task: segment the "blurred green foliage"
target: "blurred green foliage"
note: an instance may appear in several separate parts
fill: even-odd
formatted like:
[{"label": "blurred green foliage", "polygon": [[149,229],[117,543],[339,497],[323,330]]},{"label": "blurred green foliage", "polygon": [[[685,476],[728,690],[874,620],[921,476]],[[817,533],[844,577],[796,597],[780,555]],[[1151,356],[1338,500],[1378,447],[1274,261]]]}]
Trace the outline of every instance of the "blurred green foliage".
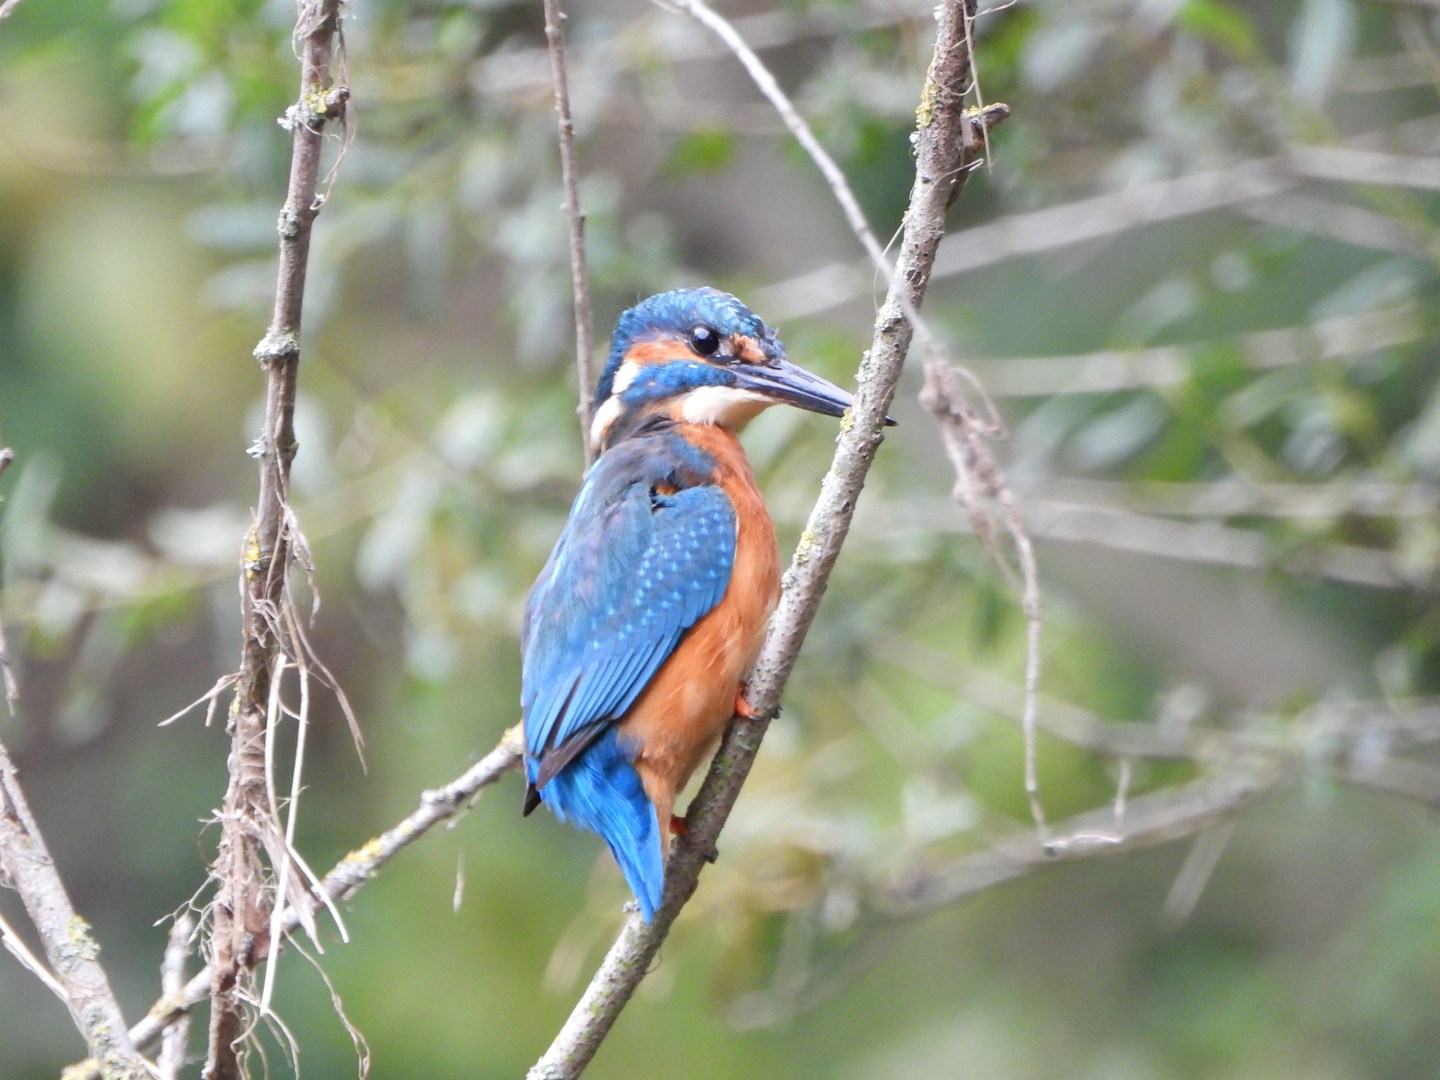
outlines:
[{"label": "blurred green foliage", "polygon": [[[1029,824],[1017,717],[1025,627],[1012,591],[947,498],[954,479],[908,374],[854,533],[718,861],[591,1071],[595,1077],[1414,1078],[1439,1075],[1440,900],[1426,701],[1440,686],[1440,384],[1436,378],[1436,25],[1425,9],[1350,0],[1033,0],[978,19],[979,96],[1013,109],[952,213],[950,250],[970,269],[938,275],[925,308],[953,350],[991,384],[1010,429],[1005,466],[1038,541],[1045,591],[1044,708],[1264,748],[1286,780],[1245,813],[1187,920],[1165,917],[1185,845],[1045,870],[907,922],[886,919],[873,899],[900,876],[939,868]],[[202,885],[225,781],[223,722],[196,713],[156,728],[236,664],[239,620],[233,574],[251,503],[261,377],[249,354],[267,319],[289,141],[275,123],[294,93],[293,6],[280,0],[25,0],[0,28],[0,437],[19,457],[3,481],[3,607],[25,688],[20,717],[0,722],[79,908],[93,921],[130,1017],[154,1000],[167,917]],[[568,269],[540,5],[503,0],[355,0],[345,32],[356,129],[315,232],[293,493],[315,555],[315,645],[356,703],[368,743],[362,771],[334,701],[317,702],[298,836],[317,870],[410,810],[422,790],[455,776],[516,719],[520,611],[579,484]],[[843,383],[868,341],[875,282],[818,177],[732,61],[679,15],[644,5],[584,0],[568,24],[598,326],[656,289],[703,282],[734,290],[781,328],[791,356]],[[620,922],[624,885],[594,838],[519,811],[519,784],[504,782],[456,825],[406,852],[347,908],[348,946],[327,928],[319,961],[372,1050],[376,1077],[517,1076],[544,1049]],[[848,171],[878,233],[897,228],[912,178],[907,143],[934,25],[926,4],[803,0],[731,10]],[[833,429],[818,418],[774,411],[745,434],[785,548],[794,543],[832,448]],[[50,1077],[81,1051],[64,1010],[7,956],[0,965],[0,1076]],[[276,999],[308,1075],[347,1076],[355,1054],[318,976],[287,952]],[[1052,820],[1110,804],[1123,773],[1113,753],[1043,733],[1039,785]],[[1197,760],[1130,759],[1128,798],[1177,789],[1218,766]],[[1232,198],[1255,160],[1299,171],[1268,198]],[[1176,177],[1216,176],[1209,208],[1180,213]],[[1352,785],[1397,762],[1413,783],[1405,799]],[[283,1040],[262,1029],[270,1069],[285,1074]],[[1356,151],[1392,155],[1362,176]]]}]

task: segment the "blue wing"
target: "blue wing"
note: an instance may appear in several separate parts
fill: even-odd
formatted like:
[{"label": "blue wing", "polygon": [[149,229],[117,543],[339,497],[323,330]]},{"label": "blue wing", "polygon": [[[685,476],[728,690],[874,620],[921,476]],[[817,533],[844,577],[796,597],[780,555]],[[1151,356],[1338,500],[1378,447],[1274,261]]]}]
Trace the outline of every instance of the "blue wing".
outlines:
[{"label": "blue wing", "polygon": [[673,473],[651,457],[613,451],[601,457],[578,496],[565,529],[531,595],[524,629],[522,699],[527,749],[527,778],[558,816],[602,834],[649,918],[658,902],[664,874],[660,826],[624,750],[617,744],[613,727],[679,643],[686,630],[719,602],[729,583],[736,542],[735,510],[721,488],[705,485],[667,494],[654,493]]}]

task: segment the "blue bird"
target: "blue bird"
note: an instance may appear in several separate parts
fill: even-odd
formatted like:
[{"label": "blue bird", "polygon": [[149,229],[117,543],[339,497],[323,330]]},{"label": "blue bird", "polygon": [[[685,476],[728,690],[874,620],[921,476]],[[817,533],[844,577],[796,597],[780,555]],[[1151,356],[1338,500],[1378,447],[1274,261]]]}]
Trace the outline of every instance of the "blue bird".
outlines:
[{"label": "blue bird", "polygon": [[742,693],[779,595],[780,566],[775,531],[736,433],[761,410],[781,402],[838,418],[853,402],[849,393],[791,363],[773,330],[734,297],[708,287],[654,295],[621,315],[595,396],[591,444],[600,452],[573,505],[567,524],[530,594],[522,637],[527,815],[542,801],[561,819],[601,835],[618,863],[648,922],[661,903],[669,832],[684,832],[684,821],[673,816],[674,800],[735,714],[755,718]]}]

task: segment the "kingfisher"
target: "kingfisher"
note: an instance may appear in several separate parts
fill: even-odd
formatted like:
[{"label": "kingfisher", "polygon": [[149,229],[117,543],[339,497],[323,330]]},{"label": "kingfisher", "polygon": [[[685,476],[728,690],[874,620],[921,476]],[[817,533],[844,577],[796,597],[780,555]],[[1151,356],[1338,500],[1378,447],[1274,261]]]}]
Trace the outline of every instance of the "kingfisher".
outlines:
[{"label": "kingfisher", "polygon": [[583,482],[564,529],[529,596],[522,635],[526,791],[524,814],[544,802],[560,819],[600,834],[617,861],[647,922],[660,905],[670,835],[685,832],[685,821],[672,813],[677,795],[735,717],[756,719],[743,690],[780,592],[780,564],[775,529],[736,433],[763,410],[780,402],[838,418],[854,403],[848,392],[790,362],[776,333],[735,297],[711,288],[689,288],[654,295],[621,314],[595,395],[590,442],[598,456]]}]

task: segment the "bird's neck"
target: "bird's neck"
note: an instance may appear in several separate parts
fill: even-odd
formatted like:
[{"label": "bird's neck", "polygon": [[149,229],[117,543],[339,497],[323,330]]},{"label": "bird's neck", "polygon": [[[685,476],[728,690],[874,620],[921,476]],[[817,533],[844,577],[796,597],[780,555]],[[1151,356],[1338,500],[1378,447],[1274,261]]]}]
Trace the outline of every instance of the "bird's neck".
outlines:
[{"label": "bird's neck", "polygon": [[692,446],[713,457],[716,463],[714,481],[724,487],[726,479],[733,478],[749,486],[754,486],[753,474],[747,458],[735,431],[727,426],[714,423],[693,423],[679,422],[676,427],[676,433]]}]

